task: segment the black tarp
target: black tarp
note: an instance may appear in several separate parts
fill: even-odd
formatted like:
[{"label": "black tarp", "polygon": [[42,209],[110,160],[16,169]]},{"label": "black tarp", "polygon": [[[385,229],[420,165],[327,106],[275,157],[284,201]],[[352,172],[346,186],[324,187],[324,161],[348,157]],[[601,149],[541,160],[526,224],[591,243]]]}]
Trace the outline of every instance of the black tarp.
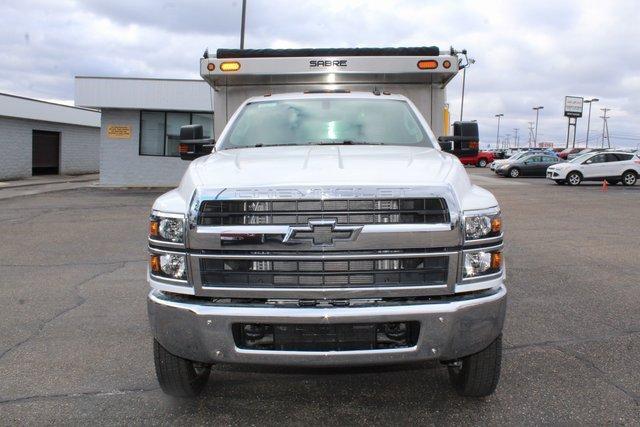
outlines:
[{"label": "black tarp", "polygon": [[422,46],[424,47],[372,48],[317,48],[295,49],[218,49],[215,56],[219,59],[232,58],[256,58],[279,57],[331,57],[354,56],[439,56],[439,48],[435,46]]}]

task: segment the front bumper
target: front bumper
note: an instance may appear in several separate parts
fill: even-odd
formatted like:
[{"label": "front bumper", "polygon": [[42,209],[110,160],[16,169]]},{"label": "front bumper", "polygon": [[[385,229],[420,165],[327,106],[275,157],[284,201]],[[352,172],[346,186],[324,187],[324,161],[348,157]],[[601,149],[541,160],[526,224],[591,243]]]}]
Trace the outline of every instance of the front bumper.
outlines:
[{"label": "front bumper", "polygon": [[555,180],[560,179],[564,179],[564,176],[561,176],[560,172],[557,170],[547,170],[546,173],[546,178]]},{"label": "front bumper", "polygon": [[[506,308],[506,288],[501,284],[498,288],[475,296],[455,297],[451,300],[438,300],[429,303],[405,305],[360,307],[312,308],[289,308],[239,305],[235,306],[225,306],[171,295],[155,290],[151,291],[148,298],[148,309],[151,326],[154,336],[169,352],[184,358],[205,363],[231,363],[312,366],[364,365],[398,363],[426,360],[449,360],[475,353],[487,347],[502,331]],[[232,332],[232,325],[237,323],[310,324],[393,322],[399,321],[416,321],[420,323],[420,331],[417,343],[414,347],[392,349],[320,352],[316,351],[284,351],[240,349],[236,346]]]}]

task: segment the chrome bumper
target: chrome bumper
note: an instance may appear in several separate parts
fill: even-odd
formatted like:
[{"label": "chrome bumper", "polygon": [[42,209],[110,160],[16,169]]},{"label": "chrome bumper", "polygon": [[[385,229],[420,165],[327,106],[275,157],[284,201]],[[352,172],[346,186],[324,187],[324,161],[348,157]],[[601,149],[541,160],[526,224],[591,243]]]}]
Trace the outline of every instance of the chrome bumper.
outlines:
[{"label": "chrome bumper", "polygon": [[[205,363],[230,363],[313,366],[365,365],[409,362],[432,359],[449,360],[475,353],[487,347],[502,331],[506,308],[506,288],[502,285],[491,293],[484,296],[446,302],[380,307],[298,308],[223,306],[204,303],[187,302],[156,290],[151,291],[148,298],[148,310],[152,331],[155,337],[169,352],[184,358]],[[232,325],[238,323],[293,323],[298,324],[395,322],[398,321],[417,321],[421,324],[417,345],[407,348],[379,350],[337,351],[331,352],[251,350],[237,348],[232,333]]]}]

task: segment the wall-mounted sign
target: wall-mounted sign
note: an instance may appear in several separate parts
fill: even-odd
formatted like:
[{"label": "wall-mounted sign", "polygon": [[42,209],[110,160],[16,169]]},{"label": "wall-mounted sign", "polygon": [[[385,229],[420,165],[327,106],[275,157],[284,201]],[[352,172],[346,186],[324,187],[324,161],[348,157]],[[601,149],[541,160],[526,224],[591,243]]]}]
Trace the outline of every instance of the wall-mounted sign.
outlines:
[{"label": "wall-mounted sign", "polygon": [[564,117],[573,117],[577,118],[582,117],[583,107],[583,97],[567,96],[566,95],[565,100]]},{"label": "wall-mounted sign", "polygon": [[107,137],[110,139],[131,139],[131,125],[107,125]]}]

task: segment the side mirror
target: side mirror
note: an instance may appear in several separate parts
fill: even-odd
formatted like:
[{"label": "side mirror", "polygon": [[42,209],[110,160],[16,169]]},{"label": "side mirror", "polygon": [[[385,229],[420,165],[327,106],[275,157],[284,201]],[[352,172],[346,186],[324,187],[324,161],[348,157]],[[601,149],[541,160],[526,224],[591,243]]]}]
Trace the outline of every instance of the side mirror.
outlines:
[{"label": "side mirror", "polygon": [[179,148],[180,158],[183,160],[191,160],[210,154],[214,148],[215,140],[212,138],[203,138],[203,126],[198,124],[193,125],[188,125],[180,127],[180,141]]},{"label": "side mirror", "polygon": [[439,136],[438,139],[439,144],[442,150],[442,151],[450,153],[454,151],[454,142],[456,138],[452,136]]}]

